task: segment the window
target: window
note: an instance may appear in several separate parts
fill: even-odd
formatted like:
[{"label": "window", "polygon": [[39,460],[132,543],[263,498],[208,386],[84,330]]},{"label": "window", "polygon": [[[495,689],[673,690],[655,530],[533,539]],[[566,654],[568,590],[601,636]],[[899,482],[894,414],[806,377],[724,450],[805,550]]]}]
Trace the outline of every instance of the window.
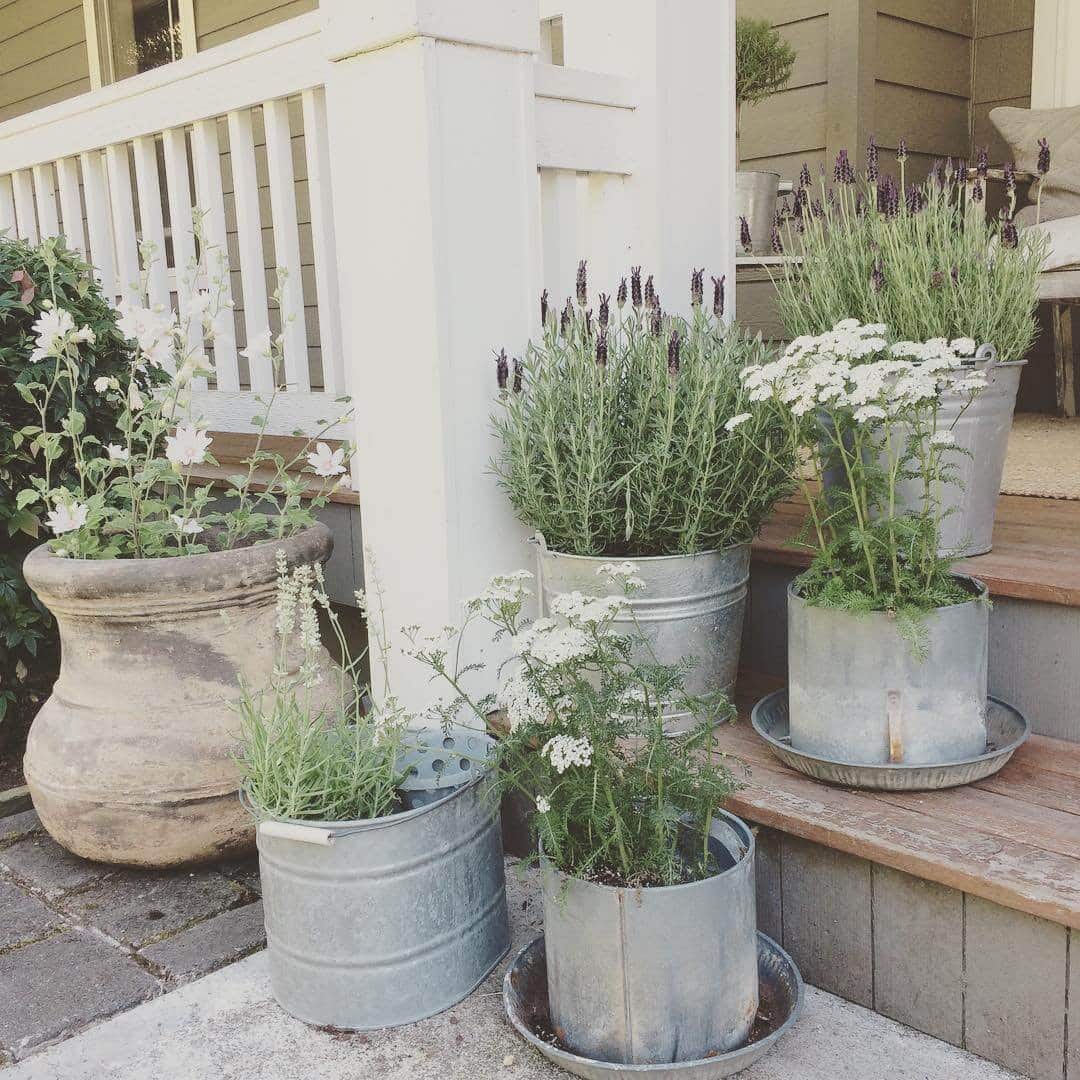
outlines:
[{"label": "window", "polygon": [[91,47],[96,43],[96,85],[105,85],[161,66],[181,58],[186,51],[193,51],[194,27],[191,0],[85,0],[88,25],[92,23]]}]

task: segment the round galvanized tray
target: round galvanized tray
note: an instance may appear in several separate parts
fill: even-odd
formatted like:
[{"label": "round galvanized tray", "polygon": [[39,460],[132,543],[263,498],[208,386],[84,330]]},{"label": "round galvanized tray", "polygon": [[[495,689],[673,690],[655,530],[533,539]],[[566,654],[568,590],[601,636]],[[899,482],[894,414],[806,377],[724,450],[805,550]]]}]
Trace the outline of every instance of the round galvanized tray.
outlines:
[{"label": "round galvanized tray", "polygon": [[520,951],[504,977],[503,998],[509,1019],[520,1035],[549,1060],[571,1073],[589,1080],[618,1080],[622,1078],[646,1077],[650,1080],[720,1080],[748,1068],[768,1052],[778,1039],[794,1025],[803,1003],[804,991],[801,976],[788,954],[760,931],[757,936],[760,1006],[750,1041],[734,1050],[703,1059],[667,1064],[633,1065],[594,1060],[577,1055],[559,1045],[550,1029],[544,937],[540,935]]},{"label": "round galvanized tray", "polygon": [[756,703],[751,714],[752,725],[777,757],[786,765],[820,781],[845,787],[892,791],[919,791],[943,789],[972,783],[998,772],[1030,734],[1029,723],[1017,709],[993,697],[988,698],[987,723],[988,733],[986,751],[978,757],[940,765],[866,764],[845,763],[817,757],[790,746],[787,690],[783,689],[771,693]]}]

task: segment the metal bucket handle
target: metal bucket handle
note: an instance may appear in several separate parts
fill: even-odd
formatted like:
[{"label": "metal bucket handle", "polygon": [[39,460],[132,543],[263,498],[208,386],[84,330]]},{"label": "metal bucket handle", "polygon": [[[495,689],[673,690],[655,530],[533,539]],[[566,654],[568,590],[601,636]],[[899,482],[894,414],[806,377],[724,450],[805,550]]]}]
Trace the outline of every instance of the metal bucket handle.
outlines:
[{"label": "metal bucket handle", "polygon": [[985,369],[988,371],[998,364],[998,349],[992,344],[987,342],[979,346],[975,353],[974,359],[977,364],[985,361]]}]

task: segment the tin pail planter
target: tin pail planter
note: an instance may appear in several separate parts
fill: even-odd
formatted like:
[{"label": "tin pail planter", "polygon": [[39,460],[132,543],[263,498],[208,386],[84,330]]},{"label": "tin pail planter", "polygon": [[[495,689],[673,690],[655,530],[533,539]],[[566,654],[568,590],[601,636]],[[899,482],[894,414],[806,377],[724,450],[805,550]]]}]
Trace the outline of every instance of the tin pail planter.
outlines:
[{"label": "tin pail planter", "polygon": [[[241,682],[252,690],[268,685],[277,658],[276,617],[277,551],[284,551],[289,568],[328,560],[333,544],[331,530],[319,523],[286,539],[231,550],[155,559],[80,560],[55,556],[45,544],[30,553],[24,563],[25,578],[57,620],[62,646],[62,665],[54,690],[33,721],[25,758],[25,772],[35,807],[47,831],[64,847],[82,857],[108,863],[160,867],[214,859],[252,845],[255,830],[236,798],[241,775],[233,758],[238,718],[230,703],[239,699]],[[337,680],[327,677],[321,684],[330,695]]]},{"label": "tin pail planter", "polygon": [[746,219],[750,233],[752,251],[759,253],[771,252],[772,230],[777,208],[778,191],[780,180],[779,174],[766,171],[738,170],[736,174],[734,234],[736,239],[736,250],[738,255],[746,254],[739,239],[741,228],[740,218]]},{"label": "tin pail planter", "polygon": [[[403,811],[376,819],[342,822],[268,820],[260,822],[257,833],[272,990],[284,1010],[306,1022],[351,1030],[370,1030],[418,1021],[454,1006],[473,990],[509,950],[509,930],[497,805],[488,789],[486,767],[473,758],[465,771],[437,731],[431,744],[432,761],[443,761],[444,770],[419,768],[415,793],[402,784]],[[437,799],[428,781],[432,771],[447,776]],[[490,750],[491,739],[472,734],[463,737]]]},{"label": "tin pail planter", "polygon": [[[642,636],[642,658],[649,658],[649,651],[660,663],[675,664],[688,656],[696,661],[684,680],[687,692],[700,697],[731,693],[737,675],[750,562],[749,543],[697,554],[630,558],[647,587],[628,598],[629,614],[612,622],[613,633]],[[540,615],[547,611],[553,596],[578,590],[587,594],[622,594],[618,588],[596,574],[602,565],[624,561],[616,557],[568,555],[548,549],[541,534],[536,536],[540,605]],[[671,712],[664,727],[671,734],[691,729],[696,719],[688,713]]]},{"label": "tin pail planter", "polygon": [[874,765],[934,765],[976,758],[986,752],[988,615],[987,587],[974,579],[961,577],[971,591],[971,600],[937,609],[925,615],[926,658],[921,659],[887,612],[853,613],[808,604],[799,594],[797,580],[788,589],[789,744],[796,750],[834,762]]},{"label": "tin pail planter", "polygon": [[544,902],[544,937],[550,1022],[562,1045],[583,1058],[632,1065],[652,1065],[701,1059],[731,1050],[747,1040],[759,1005],[753,837],[744,821],[719,810],[711,827],[712,847],[722,869],[710,878],[676,886],[631,888],[608,886],[566,876],[545,860],[541,872]]}]

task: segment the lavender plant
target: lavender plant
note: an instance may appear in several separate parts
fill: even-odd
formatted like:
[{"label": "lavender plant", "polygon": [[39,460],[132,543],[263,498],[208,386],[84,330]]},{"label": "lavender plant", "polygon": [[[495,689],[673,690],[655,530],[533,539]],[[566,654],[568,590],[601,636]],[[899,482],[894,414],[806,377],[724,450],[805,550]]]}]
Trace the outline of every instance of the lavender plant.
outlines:
[{"label": "lavender plant", "polygon": [[689,320],[664,313],[652,282],[634,267],[629,284],[623,278],[613,299],[600,293],[595,309],[589,305],[585,263],[579,267],[577,296],[557,314],[542,297],[543,336],[512,364],[503,352],[496,361],[502,403],[492,422],[502,445],[493,467],[521,522],[543,533],[549,547],[572,554],[638,557],[700,552],[750,540],[778,497],[788,491],[794,459],[787,455],[779,415],[771,404],[753,405],[738,375],[745,364],[765,362],[767,350],[759,338],[723,321],[724,280],[714,278],[711,312],[704,303],[704,271],[694,271],[691,284],[692,312]]},{"label": "lavender plant", "polygon": [[[960,416],[987,384],[985,370],[968,366],[976,347],[972,339],[890,342],[885,325],[862,325],[849,318],[823,334],[796,338],[777,361],[745,369],[742,377],[754,401],[773,401],[782,411],[791,451],[804,461],[797,478],[810,511],[800,542],[815,553],[810,569],[799,579],[800,594],[810,603],[856,611],[891,611],[918,651],[922,646],[923,615],[935,608],[971,599],[969,591],[949,572],[950,560],[939,555],[940,485],[956,482],[956,441],[951,426],[942,423],[940,404],[945,393],[961,397]],[[922,494],[913,506],[900,495],[901,483],[917,480]]]},{"label": "lavender plant", "polygon": [[[192,385],[214,373],[201,342],[213,340],[215,323],[224,306],[223,280],[228,271],[221,251],[203,242],[196,214],[195,242],[199,255],[181,276],[181,315],[145,301],[149,266],[157,256],[151,244],[143,247],[142,305],[122,301],[115,326],[131,347],[131,361],[124,375],[100,375],[92,384],[117,412],[117,440],[102,446],[79,402],[85,356],[94,346],[95,333],[58,302],[56,240],[45,241],[40,250],[48,281],[39,284],[50,296],[32,330],[31,375],[15,387],[38,418],[19,432],[41,469],[17,495],[17,509],[39,514],[55,536],[50,546],[56,554],[76,558],[156,558],[230,548],[270,537],[281,538],[307,526],[346,472],[349,447],[332,450],[324,440],[331,428],[349,417],[348,398],[339,399],[342,415],[327,422],[290,459],[268,449],[264,441],[272,410],[283,385],[281,336],[250,341],[244,354],[251,364],[265,364],[274,371],[275,390],[268,398],[258,398],[262,411],[251,421],[258,435],[255,447],[221,495],[233,502],[232,510],[217,508],[213,484],[193,482],[189,469],[203,463],[217,464],[210,451],[213,440],[193,405]],[[53,467],[62,458],[71,460],[70,480],[62,484]],[[257,472],[269,470],[269,478],[255,483]],[[313,477],[321,482],[313,493],[308,486]]]},{"label": "lavender plant", "polygon": [[997,219],[984,214],[986,162],[982,154],[969,193],[966,188],[967,169],[938,161],[924,183],[906,185],[906,147],[898,151],[899,182],[880,172],[877,147],[871,139],[865,173],[860,179],[844,150],[837,159],[830,190],[823,175],[815,185],[804,165],[787,216],[780,227],[781,249],[801,259],[784,265],[775,278],[780,318],[791,336],[824,333],[846,318],[887,325],[899,338],[921,342],[936,338],[970,338],[994,344],[1003,360],[1023,359],[1034,338],[1038,275],[1044,258],[1046,241],[1029,230],[1021,233],[1015,225],[1016,185],[1007,169],[1008,208]]},{"label": "lavender plant", "polygon": [[[713,743],[713,726],[734,713],[727,701],[691,697],[683,686],[688,664],[669,666],[640,660],[635,637],[614,633],[613,621],[629,612],[626,595],[643,587],[633,563],[603,565],[597,573],[622,587],[624,595],[589,596],[577,591],[552,598],[552,616],[529,623],[523,616],[532,575],[524,571],[494,578],[482,595],[468,602],[464,622],[429,638],[410,630],[411,652],[449,692],[432,711],[445,725],[460,724],[462,713],[482,727],[494,707],[503,709],[510,728],[499,744],[495,794],[521,790],[535,800],[537,826],[544,856],[569,875],[629,886],[671,885],[708,876],[718,870],[707,840],[714,811],[738,785]],[[475,623],[484,623],[488,632],[509,639],[514,658],[494,695],[474,699],[463,686],[468,668],[460,667],[461,641]],[[695,729],[679,736],[664,735],[666,707],[690,710],[699,720]]]}]

